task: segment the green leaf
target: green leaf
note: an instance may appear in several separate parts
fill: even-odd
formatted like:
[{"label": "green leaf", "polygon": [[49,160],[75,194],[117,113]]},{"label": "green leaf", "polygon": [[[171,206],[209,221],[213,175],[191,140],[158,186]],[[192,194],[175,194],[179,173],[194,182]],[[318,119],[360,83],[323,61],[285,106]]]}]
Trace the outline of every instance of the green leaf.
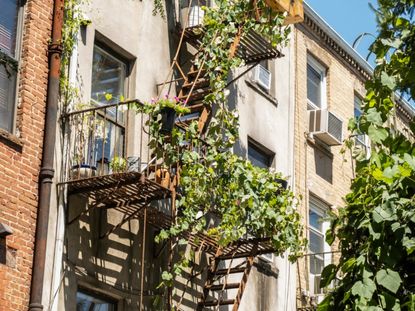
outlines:
[{"label": "green leaf", "polygon": [[113,97],[112,94],[108,93],[105,93],[105,99],[108,101],[110,101],[112,98]]},{"label": "green leaf", "polygon": [[396,81],[395,77],[391,76],[390,76],[385,72],[383,71],[381,75],[381,80],[382,84],[388,87],[389,89],[394,90],[396,86]]},{"label": "green leaf", "polygon": [[337,270],[337,266],[333,264],[329,264],[324,268],[322,273],[321,276],[320,286],[322,287],[326,287],[335,279]]},{"label": "green leaf", "polygon": [[368,134],[372,142],[381,144],[388,136],[388,132],[383,128],[378,128],[372,125],[370,125],[368,130]]},{"label": "green leaf", "polygon": [[376,289],[376,284],[370,279],[366,279],[365,282],[359,281],[354,284],[351,290],[352,294],[355,296],[357,296],[365,298],[369,300],[371,299]]},{"label": "green leaf", "polygon": [[402,282],[400,275],[397,272],[390,269],[383,269],[379,271],[378,271],[376,275],[376,280],[378,284],[391,291],[391,292],[396,294]]},{"label": "green leaf", "polygon": [[344,263],[343,264],[341,268],[341,270],[343,273],[347,273],[348,272],[354,267],[356,263],[356,259],[353,257],[354,258],[350,258]]}]

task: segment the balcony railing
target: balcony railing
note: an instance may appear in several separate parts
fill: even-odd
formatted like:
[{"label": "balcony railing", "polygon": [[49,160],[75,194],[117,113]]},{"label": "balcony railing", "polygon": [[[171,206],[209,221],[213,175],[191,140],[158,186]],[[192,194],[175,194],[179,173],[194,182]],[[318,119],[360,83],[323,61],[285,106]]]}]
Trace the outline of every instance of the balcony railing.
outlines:
[{"label": "balcony railing", "polygon": [[99,105],[69,113],[64,116],[65,132],[65,147],[64,158],[65,176],[63,182],[71,182],[90,178],[127,173],[138,174],[155,181],[169,189],[171,182],[171,173],[173,168],[166,168],[164,164],[154,156],[147,144],[150,140],[149,129],[146,122],[151,116],[136,113],[132,108],[140,103],[134,101],[115,104]]}]

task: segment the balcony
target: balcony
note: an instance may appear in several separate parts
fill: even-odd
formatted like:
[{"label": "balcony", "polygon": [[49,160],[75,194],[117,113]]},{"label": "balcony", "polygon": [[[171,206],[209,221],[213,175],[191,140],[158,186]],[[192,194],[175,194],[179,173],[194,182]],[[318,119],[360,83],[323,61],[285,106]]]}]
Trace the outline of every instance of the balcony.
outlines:
[{"label": "balcony", "polygon": [[[132,109],[133,105],[140,104],[135,101],[92,107],[69,113],[64,116],[65,147],[64,153],[64,177],[59,186],[67,186],[68,195],[78,195],[88,199],[88,207],[81,214],[70,220],[69,225],[94,208],[114,209],[124,215],[123,220],[109,231],[103,234],[101,238],[105,237],[119,228],[126,222],[135,218],[146,218],[147,222],[157,229],[168,229],[175,223],[171,205],[171,198],[177,184],[176,179],[178,167],[174,166],[167,167],[155,157],[148,146],[149,138],[149,131],[146,120],[152,116],[138,114]],[[273,252],[273,247],[267,238],[248,237],[221,249],[216,240],[203,233],[194,234],[191,230],[182,233],[180,237],[186,239],[189,243],[213,256],[219,254],[223,257],[250,254],[255,247],[257,254],[263,254]],[[168,204],[156,204],[161,201]]]}]

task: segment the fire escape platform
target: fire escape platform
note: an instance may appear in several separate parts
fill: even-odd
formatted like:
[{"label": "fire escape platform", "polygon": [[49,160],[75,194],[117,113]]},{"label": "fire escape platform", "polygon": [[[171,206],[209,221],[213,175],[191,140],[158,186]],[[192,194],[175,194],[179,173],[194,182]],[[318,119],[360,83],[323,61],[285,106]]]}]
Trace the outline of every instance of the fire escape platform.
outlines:
[{"label": "fire escape platform", "polygon": [[[172,191],[145,177],[145,175],[137,172],[122,173],[98,176],[69,181],[64,183],[68,186],[68,194],[73,195],[81,195],[90,199],[90,205],[93,207],[117,210],[125,215],[125,220],[132,219],[142,219],[146,217],[147,222],[156,228],[169,230],[174,223],[172,216],[168,214],[170,211],[163,211],[158,208],[156,204],[150,204],[153,202],[170,198]],[[179,237],[184,239],[193,246],[213,256],[217,255],[219,249],[220,259],[244,257],[250,254],[254,253],[258,255],[275,252],[269,238],[251,238],[241,239],[232,243],[225,247],[220,247],[216,239],[203,233],[195,233],[189,230],[181,233]]]},{"label": "fire escape platform", "polygon": [[98,176],[69,181],[64,183],[68,186],[68,195],[78,194],[87,197],[91,200],[90,205],[96,207],[109,208],[113,208],[129,216],[136,214],[146,206],[155,201],[169,198],[171,194],[170,190],[147,178],[143,174],[136,172],[127,172],[123,173],[113,174],[108,175]]},{"label": "fire escape platform", "polygon": [[[270,42],[254,31],[250,31],[250,32],[242,36],[241,40],[236,52],[237,56],[244,60],[246,64],[250,64],[262,61],[263,60],[271,59],[283,56],[281,52],[273,46]],[[189,27],[184,30],[184,37],[195,46],[200,46],[200,39],[203,34],[203,28],[200,26],[195,26],[193,27]]]}]

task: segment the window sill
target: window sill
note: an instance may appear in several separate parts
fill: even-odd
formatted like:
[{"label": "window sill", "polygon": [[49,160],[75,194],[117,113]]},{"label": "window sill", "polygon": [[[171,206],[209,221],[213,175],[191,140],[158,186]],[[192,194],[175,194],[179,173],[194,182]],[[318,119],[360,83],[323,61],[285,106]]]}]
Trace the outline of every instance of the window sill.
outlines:
[{"label": "window sill", "polygon": [[23,148],[23,141],[19,138],[11,133],[3,129],[0,129],[0,142],[2,142],[11,147],[19,151]]},{"label": "window sill", "polygon": [[251,79],[247,79],[246,81],[245,79],[246,84],[268,100],[269,101],[275,106],[278,107],[278,103],[277,99],[269,94],[270,93],[266,91],[258,85],[255,81]]}]

